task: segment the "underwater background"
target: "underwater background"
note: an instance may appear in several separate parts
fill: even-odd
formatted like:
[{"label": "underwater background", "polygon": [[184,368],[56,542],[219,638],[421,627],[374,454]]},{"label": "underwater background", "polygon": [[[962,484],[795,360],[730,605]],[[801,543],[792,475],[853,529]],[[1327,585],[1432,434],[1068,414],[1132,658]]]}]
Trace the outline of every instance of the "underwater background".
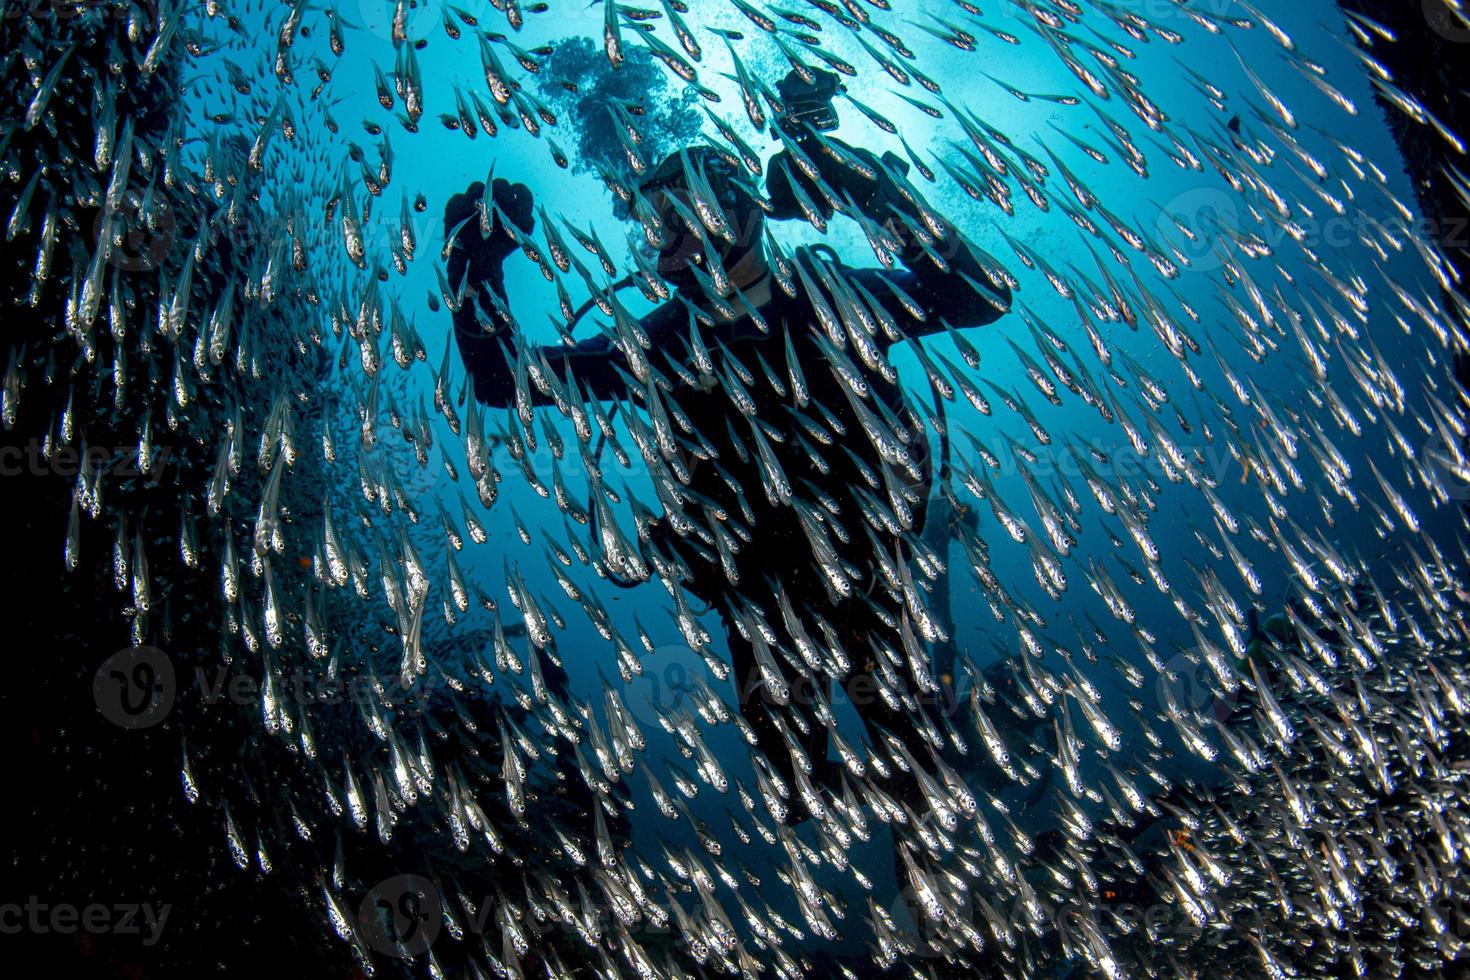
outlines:
[{"label": "underwater background", "polygon": [[[561,4],[154,4],[150,2],[7,7],[3,199],[8,335],[2,400],[13,674],[3,694],[16,772],[0,942],[94,975],[687,975],[768,971],[778,975],[1456,975],[1465,952],[1464,661],[1465,399],[1455,373],[1467,339],[1459,84],[1447,79],[1470,28],[1453,3],[1351,14],[1335,3],[915,2]],[[835,140],[900,159],[930,206],[1013,279],[1011,309],[996,322],[891,350],[957,508],[934,496],[924,534],[943,567],[923,590],[956,656],[945,779],[887,814],[852,786],[829,788],[825,815],[777,820],[740,724],[723,617],[692,605],[709,646],[690,647],[689,601],[655,579],[622,589],[592,502],[602,490],[627,539],[636,506],[658,513],[660,488],[625,415],[595,450],[569,413],[476,406],[452,331],[443,211],[450,198],[492,174],[531,188],[539,222],[504,272],[521,344],[551,345],[595,287],[635,274],[617,296],[635,316],[655,306],[638,215],[616,193],[678,148],[715,139],[739,163],[778,152],[771,96],[797,60],[842,76]],[[784,254],[822,242],[855,269],[880,263],[863,223],[770,223]],[[830,730],[866,758],[881,751],[839,685]],[[999,723],[1015,769],[993,752],[981,714]],[[577,339],[613,320],[593,301]]]}]

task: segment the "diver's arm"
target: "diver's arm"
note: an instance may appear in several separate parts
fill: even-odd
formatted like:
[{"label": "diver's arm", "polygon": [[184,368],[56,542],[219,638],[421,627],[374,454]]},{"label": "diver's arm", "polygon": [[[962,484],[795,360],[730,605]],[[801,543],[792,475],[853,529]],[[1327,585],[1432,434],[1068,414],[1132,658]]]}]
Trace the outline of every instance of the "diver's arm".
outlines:
[{"label": "diver's arm", "polygon": [[[516,352],[514,320],[510,316],[502,262],[519,247],[503,225],[506,217],[527,235],[534,229],[531,192],[523,185],[496,180],[491,190],[496,208],[490,237],[481,236],[480,218],[485,186],[479,181],[449,200],[445,213],[446,236],[453,236],[446,272],[451,289],[460,290],[460,300],[452,313],[455,338],[478,402],[498,408],[516,404]],[[619,368],[626,370],[626,358],[607,338],[599,335],[569,347],[538,347],[527,352],[538,366],[543,361],[556,374],[556,385],[564,385],[569,377],[576,380],[584,396],[606,401],[619,396],[626,386]],[[533,382],[526,385],[533,405],[554,405],[556,399]]]},{"label": "diver's arm", "polygon": [[[444,215],[445,233],[449,248],[445,274],[455,302],[449,302],[456,343],[479,401],[500,407],[514,402],[514,372],[506,363],[499,335],[510,327],[507,322],[508,304],[504,281],[503,262],[517,247],[501,223],[499,213],[493,213],[491,235],[482,235],[481,213],[485,203],[485,185],[478,181],[447,201]],[[513,204],[518,195],[508,182],[497,179],[492,186],[495,205]],[[513,217],[521,228],[529,230],[535,226],[528,204]]]},{"label": "diver's arm", "polygon": [[[866,199],[856,200],[869,220],[876,222],[886,233],[897,260],[893,269],[862,268],[853,274],[911,338],[944,331],[947,325],[955,329],[982,326],[998,320],[1011,309],[1012,296],[999,263],[970,241],[954,225],[936,212],[907,178],[907,165],[890,153],[880,160],[867,153],[865,159],[879,173],[876,182],[865,182],[872,192]],[[924,313],[921,319],[912,315],[915,305]]]},{"label": "diver's arm", "polygon": [[[939,265],[935,258],[917,246],[899,256],[906,268],[890,270],[867,268],[850,271],[849,278],[861,284],[900,325],[907,337],[917,337],[944,331],[947,326],[957,329],[983,326],[994,322],[1010,311],[1012,297],[1010,287],[988,272],[978,256],[994,269],[993,261],[975,246],[965,240],[956,229],[951,228],[947,239],[937,239],[933,248],[945,265]],[[913,306],[922,311],[923,317],[917,320],[913,315]]]},{"label": "diver's arm", "polygon": [[[862,285],[911,337],[943,331],[946,324],[957,329],[992,323],[1010,310],[1011,291],[1003,279],[1001,266],[934,211],[908,179],[908,163],[890,152],[880,156],[816,133],[797,144],[823,178],[814,182],[787,149],[771,160],[767,190],[776,220],[804,217],[813,206],[828,219],[834,214],[829,202],[839,201],[847,213],[858,212],[866,223],[876,223],[894,250],[895,268],[850,270],[847,276]],[[871,178],[859,171],[854,162],[873,174]],[[913,316],[916,307],[923,317]]]},{"label": "diver's arm", "polygon": [[[584,397],[604,401],[620,398],[626,389],[623,372],[627,371],[627,362],[622,352],[605,337],[600,336],[582,341],[573,346],[533,346],[527,354],[538,368],[543,362],[554,373],[556,386],[564,387],[568,379],[575,380]],[[473,382],[475,398],[483,404],[495,407],[508,407],[516,404],[516,356],[510,330],[468,338],[456,328],[462,357]],[[528,378],[527,387],[531,404],[537,406],[557,405],[557,399]]]},{"label": "diver's arm", "polygon": [[[573,345],[531,346],[527,352],[527,388],[532,406],[559,405],[558,398],[535,381],[535,372],[550,372],[548,383],[570,395],[569,380],[577,383],[578,397],[598,401],[612,401],[627,398],[634,372],[623,349],[605,333]],[[510,329],[486,338],[470,349],[461,341],[461,350],[475,385],[476,399],[485,404],[503,408],[516,404],[516,351],[509,339],[515,335]],[[683,304],[675,301],[665,303],[637,321],[639,329],[649,342],[642,353],[657,370],[665,370],[661,358],[673,358],[682,340],[681,331],[688,323],[690,315]]]}]

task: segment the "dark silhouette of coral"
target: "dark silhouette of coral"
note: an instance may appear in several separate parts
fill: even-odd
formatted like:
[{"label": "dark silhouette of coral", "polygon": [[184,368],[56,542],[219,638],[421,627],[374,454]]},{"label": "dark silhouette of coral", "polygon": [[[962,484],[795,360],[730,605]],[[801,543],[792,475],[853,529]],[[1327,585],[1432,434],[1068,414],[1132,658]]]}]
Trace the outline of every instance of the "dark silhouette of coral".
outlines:
[{"label": "dark silhouette of coral", "polygon": [[[681,93],[669,92],[669,75],[646,50],[630,49],[620,69],[614,70],[599,47],[586,37],[559,42],[541,74],[543,95],[562,117],[562,131],[575,134],[576,143],[571,167],[577,172],[608,172],[625,183],[636,183],[636,175],[621,146],[614,107],[630,114],[643,138],[638,150],[650,166],[698,139],[703,121],[695,106],[698,96],[691,88]],[[565,83],[571,83],[577,90],[571,92]],[[619,207],[620,217],[627,208]]]}]

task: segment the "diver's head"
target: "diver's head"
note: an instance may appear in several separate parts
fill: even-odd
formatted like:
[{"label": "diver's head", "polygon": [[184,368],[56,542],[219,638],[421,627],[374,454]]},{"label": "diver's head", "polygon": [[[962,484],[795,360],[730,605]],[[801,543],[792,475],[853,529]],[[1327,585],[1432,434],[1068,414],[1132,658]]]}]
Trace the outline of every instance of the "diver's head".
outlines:
[{"label": "diver's head", "polygon": [[693,298],[713,289],[722,298],[761,279],[768,269],[763,246],[764,212],[754,192],[742,177],[738,167],[713,147],[699,146],[672,153],[638,186],[642,196],[652,210],[660,229],[657,269],[664,280]]}]

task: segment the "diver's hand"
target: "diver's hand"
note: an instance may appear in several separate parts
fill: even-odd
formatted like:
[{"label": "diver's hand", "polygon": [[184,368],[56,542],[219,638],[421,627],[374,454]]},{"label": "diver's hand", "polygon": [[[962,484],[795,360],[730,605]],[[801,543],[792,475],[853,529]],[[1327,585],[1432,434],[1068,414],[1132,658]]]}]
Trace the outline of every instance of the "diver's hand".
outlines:
[{"label": "diver's hand", "polygon": [[[535,225],[533,211],[534,195],[526,185],[496,178],[491,187],[490,215],[487,223],[482,213],[486,188],[482,181],[476,181],[463,192],[450,197],[445,209],[445,235],[455,237],[449,256],[447,274],[455,286],[468,271],[473,285],[483,281],[499,282],[503,279],[499,269],[506,257],[518,249],[518,245],[508,226],[507,220],[524,234],[531,234]],[[488,224],[489,236],[483,235]]]},{"label": "diver's hand", "polygon": [[787,185],[786,174],[794,179],[803,194],[828,218],[832,217],[833,203],[846,210],[850,202],[866,215],[882,219],[886,204],[901,205],[904,199],[892,175],[907,175],[908,163],[890,152],[880,158],[868,150],[856,148],[829,135],[803,141],[797,148],[817,170],[821,182],[813,181],[805,166],[788,150],[783,150],[772,159],[769,169],[768,192],[777,209],[776,218],[805,216],[795,206],[795,195]]},{"label": "diver's hand", "polygon": [[[804,147],[828,184],[842,194],[850,196],[855,204],[867,213],[886,197],[892,183],[878,157],[870,151],[854,147],[844,141],[825,136],[822,141],[808,143]],[[864,168],[872,173],[872,177],[865,173]]]}]

